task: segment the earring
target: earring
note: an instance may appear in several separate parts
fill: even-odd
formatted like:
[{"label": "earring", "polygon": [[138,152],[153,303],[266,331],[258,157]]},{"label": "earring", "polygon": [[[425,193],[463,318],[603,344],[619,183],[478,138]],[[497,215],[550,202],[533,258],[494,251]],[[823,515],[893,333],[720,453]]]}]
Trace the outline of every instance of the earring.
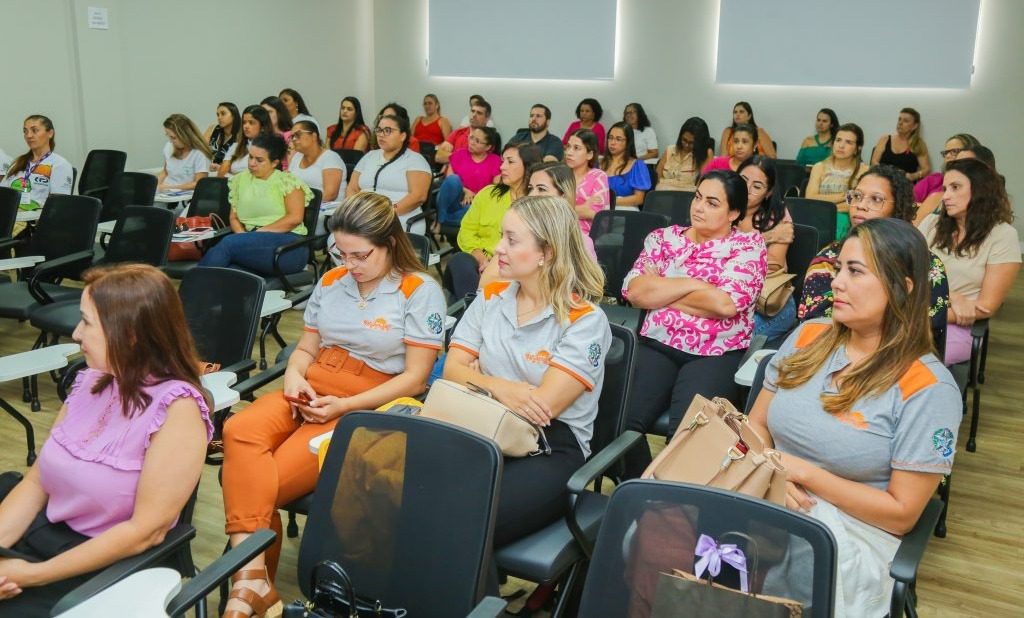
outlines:
[{"label": "earring", "polygon": [[538,266],[542,266],[544,265],[544,261],[543,259],[538,262]]}]

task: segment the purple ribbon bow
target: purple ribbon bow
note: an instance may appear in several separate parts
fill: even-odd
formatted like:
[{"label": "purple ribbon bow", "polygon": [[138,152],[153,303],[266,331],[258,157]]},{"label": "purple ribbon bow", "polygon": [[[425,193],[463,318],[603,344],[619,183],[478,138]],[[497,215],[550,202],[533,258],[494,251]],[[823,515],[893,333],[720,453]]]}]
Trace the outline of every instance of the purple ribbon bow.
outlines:
[{"label": "purple ribbon bow", "polygon": [[700,578],[706,570],[712,578],[717,577],[721,571],[722,563],[729,564],[739,571],[741,592],[748,593],[747,567],[745,554],[734,544],[726,544],[718,545],[713,538],[702,533],[698,540],[695,554],[701,557],[694,567],[694,573],[696,577]]}]

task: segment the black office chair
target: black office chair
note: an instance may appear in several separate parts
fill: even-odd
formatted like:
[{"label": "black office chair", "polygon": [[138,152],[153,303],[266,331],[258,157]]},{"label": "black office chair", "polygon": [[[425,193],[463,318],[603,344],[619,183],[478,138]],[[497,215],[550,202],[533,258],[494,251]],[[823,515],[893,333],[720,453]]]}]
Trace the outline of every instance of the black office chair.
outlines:
[{"label": "black office chair", "polygon": [[19,209],[21,194],[20,192],[9,187],[0,187],[0,242],[6,241],[11,238]]},{"label": "black office chair", "polygon": [[791,280],[794,288],[793,296],[798,306],[801,304],[803,283],[810,263],[817,253],[821,244],[818,231],[813,227],[796,223],[794,227],[794,239],[788,248],[786,256],[787,272],[797,275]]},{"label": "black office chair", "polygon": [[776,177],[774,190],[780,195],[787,196],[795,189],[795,196],[803,195],[803,189],[806,185],[809,175],[806,167],[801,164],[784,160],[776,160]]},{"label": "black office chair", "polygon": [[[696,544],[701,535],[707,535],[720,543],[734,543],[746,554],[748,569],[757,569],[747,576],[754,591],[804,602],[804,617],[829,617],[833,616],[837,564],[838,560],[836,542],[830,530],[820,521],[765,501],[736,493],[694,485],[647,480],[630,480],[617,487],[612,495],[601,527],[584,590],[579,616],[598,616],[650,615],[655,602],[659,581],[674,569],[693,574]],[[783,559],[787,552],[799,554],[802,574],[810,580],[776,577],[773,590],[759,589],[764,573]],[[739,579],[735,570],[723,563],[717,583],[736,588]]]},{"label": "black office chair", "polygon": [[[223,226],[218,230],[217,235],[212,238],[196,243],[201,252],[205,252],[230,233],[230,204],[228,200],[229,190],[226,178],[214,177],[204,177],[197,182],[192,198],[185,213],[185,217],[216,217]],[[172,278],[180,279],[189,271],[198,265],[198,260],[176,260],[164,264],[163,271]]]},{"label": "black office chair", "polygon": [[[493,442],[455,426],[419,417],[356,411],[344,416],[336,427],[318,481],[299,550],[298,581],[305,596],[310,596],[310,573],[320,560],[334,559],[347,571],[359,596],[372,604],[378,600],[384,607],[406,609],[410,616],[443,617],[467,615],[485,597],[502,464],[502,456]],[[437,561],[443,555],[443,568]]]},{"label": "black office chair", "polygon": [[[144,263],[158,267],[165,263],[174,224],[174,217],[171,211],[145,206],[130,206],[125,208],[115,226],[107,249],[103,257],[92,262],[91,266],[101,266],[119,263]],[[50,335],[49,345],[57,344],[59,337],[70,337],[80,319],[79,299],[75,298],[42,305],[32,310],[29,317],[31,325],[41,330],[43,339]]]},{"label": "black office chair", "polygon": [[157,187],[157,178],[151,174],[136,172],[116,172],[111,178],[109,188],[105,191],[100,221],[117,220],[126,206],[153,206]]},{"label": "black office chair", "polygon": [[691,191],[655,190],[647,193],[644,200],[643,211],[648,213],[661,214],[669,218],[672,225],[690,226],[690,208],[695,192]]},{"label": "black office chair", "polygon": [[[653,190],[658,184],[657,163],[646,163],[646,164],[651,182],[651,190]],[[646,199],[643,205],[646,206]]]},{"label": "black office chair", "polygon": [[353,173],[358,162],[365,155],[364,151],[351,149],[335,149],[334,152],[337,153],[342,160],[346,167],[346,179],[351,179]]},{"label": "black office chair", "polygon": [[81,175],[78,181],[78,194],[93,197],[105,202],[105,196],[109,188],[113,186],[113,179],[116,174],[124,171],[127,158],[127,153],[117,150],[94,149],[89,152],[83,167]]},{"label": "black office chair", "polygon": [[818,232],[818,249],[832,242],[836,236],[836,215],[837,209],[834,203],[821,200],[794,197],[790,197],[785,200],[786,207],[795,223],[809,226],[815,228]]},{"label": "black office chair", "polygon": [[[635,432],[624,432],[625,412],[636,368],[636,333],[612,323],[613,344],[605,360],[605,376],[591,443],[592,454],[587,463],[572,476],[567,486],[570,509],[564,518],[536,532],[496,550],[495,559],[500,572],[518,578],[543,584],[558,584],[559,592],[552,614],[556,618],[565,614],[579,592],[609,497],[600,493],[601,479],[606,477],[614,482],[621,477],[621,458],[642,436]],[[593,490],[587,488],[593,483]]]},{"label": "black office chair", "polygon": [[[325,237],[326,233],[318,233],[318,225],[320,217],[320,208],[322,201],[322,191],[312,188],[313,197],[305,207],[303,222],[307,232],[305,237],[289,244],[279,247],[274,251],[273,268],[273,274],[265,277],[268,289],[284,290],[290,295],[298,294],[299,288],[308,287],[306,298],[319,275],[319,268],[315,260],[314,247],[317,242]],[[284,273],[281,268],[280,263],[283,256],[292,252],[305,250],[308,254],[307,267],[295,273]]]}]

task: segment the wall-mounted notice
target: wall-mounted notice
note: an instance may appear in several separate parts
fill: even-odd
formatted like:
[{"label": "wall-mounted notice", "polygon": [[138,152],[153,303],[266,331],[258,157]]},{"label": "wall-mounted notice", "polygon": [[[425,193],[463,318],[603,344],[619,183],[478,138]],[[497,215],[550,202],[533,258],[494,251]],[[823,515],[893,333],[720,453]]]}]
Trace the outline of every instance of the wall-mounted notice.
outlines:
[{"label": "wall-mounted notice", "polygon": [[87,14],[87,18],[88,28],[95,29],[105,30],[109,29],[109,14],[107,8],[97,7],[88,7]]}]

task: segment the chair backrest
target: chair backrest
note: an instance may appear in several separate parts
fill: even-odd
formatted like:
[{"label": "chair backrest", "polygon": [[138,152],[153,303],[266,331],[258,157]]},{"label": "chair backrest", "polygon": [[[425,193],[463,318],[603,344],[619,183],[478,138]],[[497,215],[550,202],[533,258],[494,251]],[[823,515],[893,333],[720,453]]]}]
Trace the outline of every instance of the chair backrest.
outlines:
[{"label": "chair backrest", "polygon": [[298,582],[308,598],[311,569],[323,559],[334,559],[347,571],[359,596],[382,602],[386,607],[405,608],[410,616],[437,617],[466,616],[484,594],[490,558],[502,463],[501,455],[494,442],[452,425],[415,416],[356,411],[343,416],[336,427],[316,486],[299,549]]},{"label": "chair backrest", "polygon": [[19,208],[21,196],[21,192],[9,187],[0,187],[0,238],[6,238],[12,235]]},{"label": "chair backrest", "polygon": [[355,168],[360,159],[365,155],[364,151],[352,149],[337,149],[333,151],[337,153],[342,160],[346,167],[346,179],[350,179]]},{"label": "chair backrest", "polygon": [[804,182],[808,179],[808,173],[807,169],[804,165],[794,162],[782,161],[776,160],[776,175],[774,191],[779,195],[786,195],[788,191],[794,187],[802,187]]},{"label": "chair backrest", "polygon": [[421,259],[424,268],[427,268],[428,263],[431,252],[431,244],[429,239],[424,235],[413,233],[407,233],[408,238]]},{"label": "chair backrest", "polygon": [[225,225],[229,225],[230,210],[228,182],[228,178],[214,177],[207,176],[197,181],[187,212],[188,216],[208,216],[215,214],[220,217]]},{"label": "chair backrest", "polygon": [[788,197],[784,202],[795,224],[809,225],[818,231],[818,249],[833,241],[836,234],[836,215],[837,209],[835,204],[828,201],[804,198]]},{"label": "chair backrest", "polygon": [[[834,608],[837,553],[835,537],[822,522],[774,504],[737,493],[695,485],[647,480],[630,480],[618,486],[613,493],[601,525],[585,585],[579,616],[651,615],[661,573],[677,570],[693,574],[696,545],[702,534],[720,543],[735,543],[747,557],[748,569],[752,571],[749,578],[751,591],[801,601],[804,605],[804,617],[832,617]],[[738,572],[724,564],[716,583],[738,589]],[[769,584],[763,585],[768,569],[773,569]],[[744,616],[749,614],[728,614],[722,616]]]},{"label": "chair backrest", "polygon": [[794,227],[794,240],[790,245],[786,253],[787,271],[796,275],[792,281],[794,288],[793,296],[799,304],[801,300],[803,283],[806,273],[812,259],[816,256],[821,244],[818,231],[812,227],[796,223]]},{"label": "chair backrest", "polygon": [[76,195],[50,194],[41,212],[35,232],[32,237],[29,254],[46,256],[47,261],[73,253],[93,249],[97,227],[102,206],[98,199],[92,197]]},{"label": "chair backrest", "polygon": [[157,178],[151,174],[139,172],[118,172],[113,175],[109,189],[104,197],[101,221],[115,220],[119,218],[124,207],[129,205],[144,206],[153,206],[157,187]]},{"label": "chair backrest", "polygon": [[[598,413],[590,446],[592,453],[597,453],[619,436],[625,428],[626,410],[630,397],[632,384],[635,376],[638,339],[635,331],[618,324],[610,324],[612,336],[612,344],[605,358],[605,375],[598,406]],[[618,471],[614,469],[608,473],[620,477]]]},{"label": "chair backrest", "polygon": [[431,167],[435,164],[436,151],[436,145],[430,142],[420,141],[420,153]]},{"label": "chair backrest", "polygon": [[105,264],[124,262],[135,262],[144,263],[159,267],[165,264],[174,228],[175,220],[174,212],[168,209],[151,206],[126,206],[116,223],[106,251],[100,263]]},{"label": "chair backrest", "polygon": [[690,207],[696,192],[690,191],[656,190],[648,192],[645,196],[643,207],[644,212],[661,214],[668,217],[672,225],[690,226]]},{"label": "chair backrest", "polygon": [[669,225],[669,218],[661,214],[632,211],[602,211],[597,213],[591,227],[590,235],[594,242],[598,260],[606,275],[605,294],[621,300],[621,288],[623,279],[631,268],[642,250],[645,239],[654,230]]},{"label": "chair backrest", "polygon": [[652,188],[657,186],[658,182],[657,167],[657,163],[646,163],[647,166]]},{"label": "chair backrest", "polygon": [[244,271],[225,268],[199,267],[190,269],[183,277],[179,289],[186,319],[201,359],[205,361],[230,365],[250,358],[255,338],[265,291],[265,283],[262,277]]},{"label": "chair backrest", "polygon": [[774,353],[767,355],[760,360],[750,387],[748,393],[744,413],[749,414],[759,394],[762,389],[767,367],[774,357]]},{"label": "chair backrest", "polygon": [[81,174],[78,180],[78,194],[91,196],[103,200],[107,191],[111,186],[115,174],[124,171],[128,154],[118,150],[110,150],[96,149],[90,151],[83,166]]},{"label": "chair backrest", "polygon": [[320,236],[326,236],[326,231],[317,232],[321,214],[320,212],[322,203],[322,191],[315,188],[310,188],[313,196],[309,203],[305,206],[303,222],[307,230],[307,236],[311,237]]}]

